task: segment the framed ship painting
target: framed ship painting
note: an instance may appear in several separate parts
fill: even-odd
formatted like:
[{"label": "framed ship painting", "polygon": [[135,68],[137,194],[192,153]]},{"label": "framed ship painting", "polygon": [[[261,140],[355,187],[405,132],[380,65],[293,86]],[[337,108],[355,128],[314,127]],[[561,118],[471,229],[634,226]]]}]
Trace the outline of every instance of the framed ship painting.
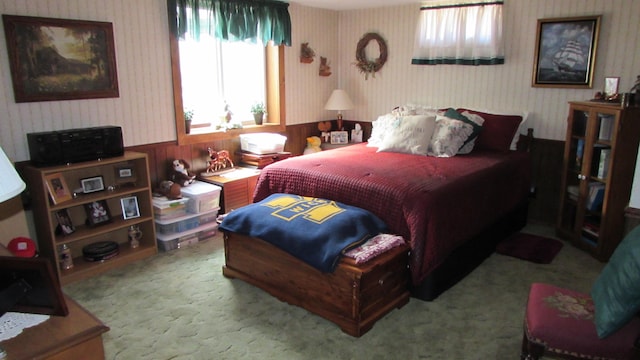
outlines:
[{"label": "framed ship painting", "polygon": [[2,14],[15,98],[16,103],[28,102],[119,97],[115,54],[115,48],[112,23],[89,21],[7,15]]},{"label": "framed ship painting", "polygon": [[533,87],[585,88],[592,88],[593,74],[595,62],[601,15],[580,17],[540,19],[538,20],[532,84]]}]

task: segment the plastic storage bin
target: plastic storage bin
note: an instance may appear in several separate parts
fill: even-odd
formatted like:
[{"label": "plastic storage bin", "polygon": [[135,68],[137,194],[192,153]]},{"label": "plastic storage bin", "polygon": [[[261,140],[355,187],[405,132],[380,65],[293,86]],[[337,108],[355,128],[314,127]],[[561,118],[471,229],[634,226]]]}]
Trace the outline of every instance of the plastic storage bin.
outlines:
[{"label": "plastic storage bin", "polygon": [[170,219],[186,215],[187,209],[187,204],[189,199],[182,198],[184,199],[169,200],[165,197],[157,197],[152,199],[153,207],[154,214],[156,219]]},{"label": "plastic storage bin", "polygon": [[158,219],[155,220],[157,233],[162,234],[171,234],[184,232],[195,228],[201,225],[204,225],[215,221],[219,211],[219,206],[213,209],[200,214],[188,214],[175,218],[162,220]]},{"label": "plastic storage bin", "polygon": [[168,234],[156,233],[158,248],[163,251],[167,251],[177,249],[198,243],[198,242],[206,240],[214,236],[217,232],[218,223],[215,222],[209,223],[187,231],[179,233]]},{"label": "plastic storage bin", "polygon": [[189,199],[187,206],[187,212],[192,213],[202,213],[219,207],[220,194],[222,189],[220,186],[200,181],[195,181],[195,182],[181,189],[182,196]]},{"label": "plastic storage bin", "polygon": [[241,134],[240,137],[242,151],[250,152],[256,154],[268,154],[282,152],[284,151],[284,147],[287,137],[276,133],[255,133],[251,134]]}]

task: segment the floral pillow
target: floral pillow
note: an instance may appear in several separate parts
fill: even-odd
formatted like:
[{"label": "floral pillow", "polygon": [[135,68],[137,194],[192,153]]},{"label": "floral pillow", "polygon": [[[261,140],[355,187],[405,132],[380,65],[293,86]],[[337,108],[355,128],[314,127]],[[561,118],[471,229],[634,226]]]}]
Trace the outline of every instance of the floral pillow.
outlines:
[{"label": "floral pillow", "polygon": [[376,120],[372,122],[372,129],[370,137],[366,146],[371,147],[377,147],[381,144],[383,140],[385,135],[389,132],[392,123],[396,121],[397,116],[391,113],[379,116]]},{"label": "floral pillow", "polygon": [[[458,154],[467,154],[471,152],[475,146],[476,138],[472,138],[467,140],[463,146],[458,150]],[[461,115],[467,118],[479,126],[483,126],[484,120],[480,115],[470,113],[466,111],[461,114]]]},{"label": "floral pillow", "polygon": [[396,152],[423,155],[427,155],[427,149],[435,127],[435,122],[436,116],[422,115],[416,115],[414,116],[405,116],[398,119],[398,121],[393,122],[389,131],[385,136],[378,148],[378,152]]},{"label": "floral pillow", "polygon": [[429,156],[444,157],[452,157],[456,155],[469,136],[473,133],[473,128],[471,125],[459,120],[452,119],[444,116],[437,116],[436,121],[435,128],[428,147],[427,153]]}]

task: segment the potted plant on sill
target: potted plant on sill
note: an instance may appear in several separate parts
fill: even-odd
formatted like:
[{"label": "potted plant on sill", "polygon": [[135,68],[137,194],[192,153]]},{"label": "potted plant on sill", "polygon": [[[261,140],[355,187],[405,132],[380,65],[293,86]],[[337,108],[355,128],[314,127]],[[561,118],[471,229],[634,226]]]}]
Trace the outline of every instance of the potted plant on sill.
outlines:
[{"label": "potted plant on sill", "polygon": [[251,113],[253,114],[255,123],[257,125],[262,125],[264,116],[266,112],[264,104],[262,102],[258,102],[254,104],[253,104],[251,108]]},{"label": "potted plant on sill", "polygon": [[194,113],[194,111],[190,109],[184,109],[183,111],[185,123],[185,130],[186,134],[190,134],[192,120]]}]

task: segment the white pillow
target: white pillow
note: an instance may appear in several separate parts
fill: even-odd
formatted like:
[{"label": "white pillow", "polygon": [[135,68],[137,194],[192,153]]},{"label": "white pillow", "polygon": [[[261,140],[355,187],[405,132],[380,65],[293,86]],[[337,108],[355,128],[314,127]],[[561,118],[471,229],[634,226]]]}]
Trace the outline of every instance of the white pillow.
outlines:
[{"label": "white pillow", "polygon": [[[467,111],[465,111],[461,113],[461,114],[473,122],[480,126],[482,126],[485,120],[480,116],[476,114],[473,114]],[[475,138],[465,144],[458,150],[457,154],[466,154],[470,153],[473,149],[475,144]]]},{"label": "white pillow", "polygon": [[408,103],[408,104],[403,105],[394,110],[396,113],[402,116],[423,115],[437,115],[440,111],[440,110],[431,106]]},{"label": "white pillow", "polygon": [[366,146],[371,147],[378,147],[382,142],[385,136],[389,131],[392,123],[396,120],[396,116],[390,113],[383,115],[379,116],[378,119],[372,122],[372,129],[371,134]]},{"label": "white pillow", "polygon": [[377,152],[396,152],[423,155],[427,154],[428,147],[435,127],[435,122],[436,116],[422,115],[415,115],[413,116],[405,116],[397,119],[398,121],[393,122],[391,129],[386,135],[378,148]]},{"label": "white pillow", "polygon": [[442,116],[437,116],[436,120],[435,129],[428,147],[428,152],[426,153],[430,156],[443,157],[452,157],[456,155],[463,144],[473,131],[473,126],[462,121]]}]

